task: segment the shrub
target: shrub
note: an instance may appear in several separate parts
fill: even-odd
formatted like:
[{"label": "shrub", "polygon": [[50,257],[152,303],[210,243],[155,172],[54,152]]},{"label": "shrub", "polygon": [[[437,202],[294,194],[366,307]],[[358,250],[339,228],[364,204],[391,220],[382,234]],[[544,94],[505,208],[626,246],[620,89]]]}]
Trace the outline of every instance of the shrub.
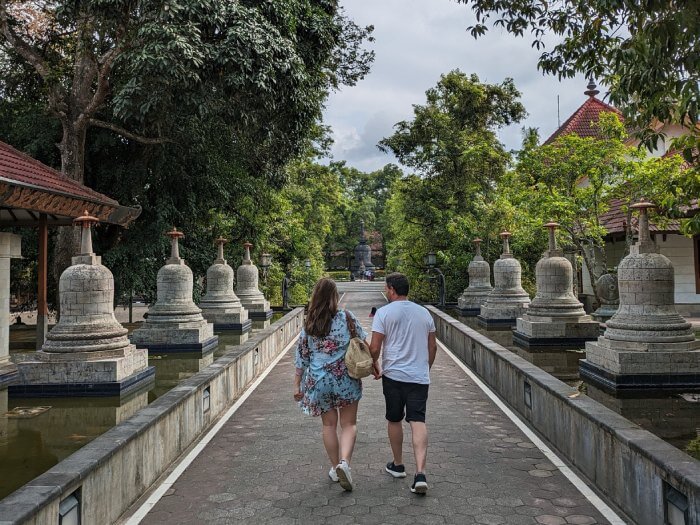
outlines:
[{"label": "shrub", "polygon": [[346,270],[340,271],[328,271],[324,273],[325,277],[328,277],[336,281],[350,281],[350,272]]}]

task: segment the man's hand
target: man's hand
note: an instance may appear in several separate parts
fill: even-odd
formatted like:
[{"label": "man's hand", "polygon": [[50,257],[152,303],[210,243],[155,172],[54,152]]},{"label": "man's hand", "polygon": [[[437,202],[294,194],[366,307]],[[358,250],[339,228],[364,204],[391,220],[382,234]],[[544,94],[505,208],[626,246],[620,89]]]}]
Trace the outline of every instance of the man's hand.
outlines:
[{"label": "man's hand", "polygon": [[372,372],[375,380],[377,380],[381,378],[382,374],[381,366],[378,361],[374,361],[373,364],[373,370]]}]

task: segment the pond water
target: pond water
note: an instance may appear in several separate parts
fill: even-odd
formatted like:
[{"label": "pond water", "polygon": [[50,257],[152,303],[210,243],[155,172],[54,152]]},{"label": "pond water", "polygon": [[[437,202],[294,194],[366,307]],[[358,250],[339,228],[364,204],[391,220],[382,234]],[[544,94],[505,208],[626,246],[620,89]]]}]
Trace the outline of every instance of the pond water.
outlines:
[{"label": "pond water", "polygon": [[647,394],[623,394],[613,395],[581,380],[579,376],[578,361],[585,358],[585,348],[570,350],[553,348],[539,349],[526,349],[513,344],[512,328],[495,330],[486,328],[478,324],[476,317],[461,316],[457,310],[452,309],[445,311],[459,321],[561,380],[578,389],[600,403],[694,457],[700,460],[700,393],[675,393],[651,392]]},{"label": "pond water", "polygon": [[[177,353],[149,357],[149,364],[156,367],[155,381],[140,391],[134,392],[123,398],[29,398],[9,397],[6,389],[0,390],[0,500],[44,472],[83,446],[146,406],[178,384],[210,364],[230,347],[242,344],[244,337],[221,333],[217,348],[209,355]],[[255,324],[248,337],[282,317],[282,312],[276,312],[270,321]],[[33,341],[24,348],[17,348],[10,353],[31,351]]]}]

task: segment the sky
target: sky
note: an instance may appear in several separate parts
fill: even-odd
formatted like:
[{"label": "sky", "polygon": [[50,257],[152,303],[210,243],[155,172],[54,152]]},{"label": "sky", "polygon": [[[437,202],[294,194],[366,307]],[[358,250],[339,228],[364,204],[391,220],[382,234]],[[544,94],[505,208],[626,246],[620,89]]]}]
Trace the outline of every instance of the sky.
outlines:
[{"label": "sky", "polygon": [[500,83],[507,77],[513,78],[529,116],[524,121],[501,130],[498,136],[508,150],[520,148],[523,127],[537,127],[543,141],[557,128],[557,94],[562,123],[585,101],[586,80],[582,77],[560,81],[553,75],[544,76],[536,67],[541,51],[531,48],[531,39],[514,37],[495,27],[484,36],[475,41],[466,30],[475,20],[470,7],[452,0],[340,0],[347,15],[359,25],[374,25],[375,42],[370,44],[376,55],[371,72],[355,86],[346,86],[329,97],[323,121],[332,128],[334,143],[332,150],[333,161],[345,160],[347,164],[363,171],[373,171],[397,159],[379,151],[376,145],[383,137],[392,135],[395,122],[413,119],[413,104],[425,104],[425,91],[437,83],[441,75],[457,68],[466,74],[476,73],[483,83]]}]

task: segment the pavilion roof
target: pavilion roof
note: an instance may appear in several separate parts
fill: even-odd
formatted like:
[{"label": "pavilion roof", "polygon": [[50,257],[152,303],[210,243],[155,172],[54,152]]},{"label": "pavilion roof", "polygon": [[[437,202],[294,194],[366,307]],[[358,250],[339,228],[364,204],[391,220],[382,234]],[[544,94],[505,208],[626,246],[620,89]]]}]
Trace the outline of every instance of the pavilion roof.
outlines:
[{"label": "pavilion roof", "polygon": [[104,222],[126,226],[140,215],[141,209],[122,206],[116,201],[73,180],[5,143],[0,142],[0,225],[7,226],[33,225],[38,222],[40,214],[46,214],[48,224],[57,225],[69,224],[86,210]]},{"label": "pavilion roof", "polygon": [[616,108],[598,99],[594,96],[590,96],[543,144],[549,144],[555,141],[558,137],[572,133],[584,138],[589,137],[600,137],[600,131],[597,125],[600,118],[601,113],[608,112],[614,113],[623,119],[622,113]]}]

